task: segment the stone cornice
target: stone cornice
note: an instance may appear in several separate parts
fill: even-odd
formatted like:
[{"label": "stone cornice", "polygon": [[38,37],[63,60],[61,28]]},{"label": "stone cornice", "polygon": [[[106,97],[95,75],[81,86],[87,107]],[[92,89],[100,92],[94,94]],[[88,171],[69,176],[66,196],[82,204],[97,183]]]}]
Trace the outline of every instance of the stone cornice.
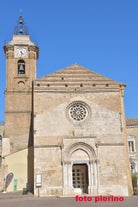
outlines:
[{"label": "stone cornice", "polygon": [[57,147],[61,148],[61,145],[35,145],[34,143],[34,148],[52,148]]},{"label": "stone cornice", "polygon": [[124,143],[120,142],[121,143],[96,143],[97,148],[98,147],[101,146],[124,146]]}]

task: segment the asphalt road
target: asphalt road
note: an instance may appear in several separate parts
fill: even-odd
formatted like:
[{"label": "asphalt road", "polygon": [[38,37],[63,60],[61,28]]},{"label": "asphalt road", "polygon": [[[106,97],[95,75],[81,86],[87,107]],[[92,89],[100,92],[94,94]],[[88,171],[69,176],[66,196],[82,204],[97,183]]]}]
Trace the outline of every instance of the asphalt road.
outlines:
[{"label": "asphalt road", "polygon": [[38,198],[30,197],[32,198],[27,197],[19,198],[7,198],[5,199],[1,198],[0,201],[0,207],[138,207],[138,196],[135,196],[131,197],[126,197],[125,196],[124,201],[117,202],[107,201],[99,201],[95,203],[94,197],[92,201],[87,201],[79,202],[75,200],[76,199],[71,197],[65,198],[58,198],[54,197],[48,198]]}]

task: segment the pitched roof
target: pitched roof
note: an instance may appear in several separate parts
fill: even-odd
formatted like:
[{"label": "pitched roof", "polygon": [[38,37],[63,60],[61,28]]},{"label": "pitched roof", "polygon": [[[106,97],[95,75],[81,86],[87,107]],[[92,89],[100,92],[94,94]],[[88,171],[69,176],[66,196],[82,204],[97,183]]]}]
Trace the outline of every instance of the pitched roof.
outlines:
[{"label": "pitched roof", "polygon": [[84,67],[77,64],[74,64],[66,68],[64,68],[58,71],[43,77],[38,79],[35,81],[35,85],[38,84],[44,87],[44,84],[46,87],[46,85],[50,88],[54,90],[60,90],[66,87],[68,87],[68,91],[70,89],[77,88],[77,89],[81,88],[81,90],[103,89],[119,89],[121,84],[122,85],[125,86],[125,84],[120,83],[113,80],[97,73]]},{"label": "pitched roof", "polygon": [[126,124],[127,126],[131,126],[138,125],[138,118],[129,118],[127,119],[126,120]]}]

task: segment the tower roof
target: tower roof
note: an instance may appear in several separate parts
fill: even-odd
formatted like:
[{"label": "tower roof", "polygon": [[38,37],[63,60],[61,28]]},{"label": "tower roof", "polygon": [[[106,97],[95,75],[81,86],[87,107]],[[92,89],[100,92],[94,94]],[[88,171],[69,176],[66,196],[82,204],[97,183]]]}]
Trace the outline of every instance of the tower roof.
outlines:
[{"label": "tower roof", "polygon": [[21,13],[18,19],[17,23],[14,30],[14,35],[29,35],[28,29],[26,25],[25,24],[24,20],[22,16],[22,15]]},{"label": "tower roof", "polygon": [[23,18],[21,12],[20,15],[18,19],[17,23],[15,27],[13,35],[13,39],[9,42],[8,41],[8,45],[34,45],[32,46],[36,45],[30,40],[30,37],[27,26],[26,26]]}]

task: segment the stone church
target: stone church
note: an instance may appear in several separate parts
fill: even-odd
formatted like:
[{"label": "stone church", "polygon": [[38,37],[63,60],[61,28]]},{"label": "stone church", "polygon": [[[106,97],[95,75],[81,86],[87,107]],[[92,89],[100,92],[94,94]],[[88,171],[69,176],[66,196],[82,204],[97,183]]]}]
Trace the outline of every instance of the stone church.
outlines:
[{"label": "stone church", "polygon": [[[22,16],[20,16],[11,41],[4,46],[4,50],[6,62],[6,78],[5,101],[5,120],[2,144],[2,156],[1,173],[3,182],[4,190],[9,191],[20,191],[26,188],[35,195],[46,196],[59,195],[57,196],[67,195],[85,194],[96,195],[121,195],[126,196],[132,194],[130,172],[127,143],[126,127],[124,109],[124,92],[125,84],[114,81],[82,66],[78,64],[74,64],[49,75],[36,79],[36,64],[39,54],[39,48],[31,40]],[[9,173],[13,175],[13,178],[5,188],[6,177]]]}]

